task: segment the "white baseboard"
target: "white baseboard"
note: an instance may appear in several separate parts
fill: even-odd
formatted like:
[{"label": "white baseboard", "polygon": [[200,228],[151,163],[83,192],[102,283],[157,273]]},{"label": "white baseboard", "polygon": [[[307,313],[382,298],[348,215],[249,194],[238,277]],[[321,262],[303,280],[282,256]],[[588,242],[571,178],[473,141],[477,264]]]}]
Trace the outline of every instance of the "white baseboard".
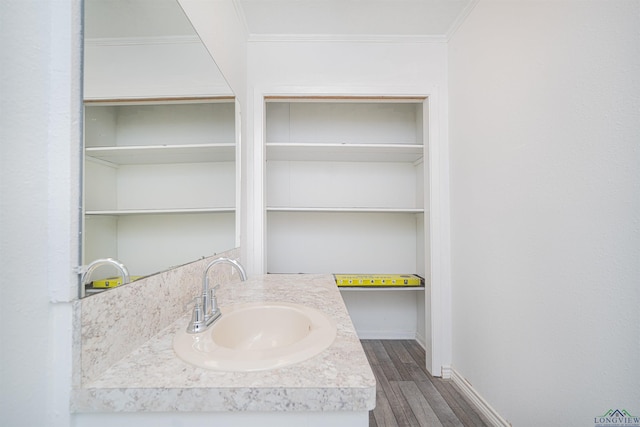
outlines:
[{"label": "white baseboard", "polygon": [[414,338],[422,348],[426,350],[426,340],[422,333],[417,332],[414,337]]},{"label": "white baseboard", "polygon": [[441,374],[443,379],[451,379],[452,377],[452,368],[449,366],[442,366]]},{"label": "white baseboard", "polygon": [[490,423],[492,426],[499,427],[511,427],[511,424],[498,414],[461,374],[449,366],[442,369],[443,378],[451,378],[461,392]]},{"label": "white baseboard", "polygon": [[411,340],[416,339],[416,331],[403,331],[397,330],[393,331],[361,330],[356,330],[359,339],[363,339],[368,340],[372,339],[395,340]]}]

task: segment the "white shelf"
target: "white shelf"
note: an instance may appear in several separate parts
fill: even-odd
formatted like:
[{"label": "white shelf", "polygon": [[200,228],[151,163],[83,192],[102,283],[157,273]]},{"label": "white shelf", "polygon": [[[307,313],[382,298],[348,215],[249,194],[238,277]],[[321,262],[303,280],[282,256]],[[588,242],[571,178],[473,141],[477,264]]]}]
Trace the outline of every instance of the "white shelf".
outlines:
[{"label": "white shelf", "polygon": [[350,161],[373,162],[407,162],[414,163],[420,161],[424,155],[423,145],[413,144],[368,144],[346,143],[292,143],[272,142],[266,144],[267,150],[267,160],[314,161]]},{"label": "white shelf", "polygon": [[269,212],[324,212],[347,213],[404,213],[402,214],[411,213],[424,213],[424,209],[420,208],[394,208],[360,207],[288,207],[268,207],[265,209]]},{"label": "white shelf", "polygon": [[196,104],[200,103],[207,104],[220,103],[227,104],[235,102],[235,97],[231,95],[232,96],[202,96],[180,97],[155,97],[133,98],[122,98],[118,99],[106,98],[85,98],[83,103],[87,106],[119,106],[117,107],[128,105],[161,105],[184,104]]},{"label": "white shelf", "polygon": [[411,291],[424,291],[426,286],[402,287],[398,287],[400,286],[394,287],[346,287],[342,286],[337,288],[341,291],[358,292],[367,292],[374,291],[378,292],[399,291],[404,291],[402,292]]},{"label": "white shelf", "polygon": [[220,208],[196,208],[174,209],[135,209],[113,210],[88,210],[84,213],[87,215],[107,215],[114,216],[137,215],[164,214],[179,214],[202,213],[231,213],[235,212],[235,208],[229,207],[224,207]]},{"label": "white shelf", "polygon": [[108,162],[117,165],[144,164],[163,164],[186,163],[214,162],[231,161],[235,160],[235,143],[227,143],[225,144],[160,145],[138,146],[94,147],[87,147],[85,151],[88,157]]}]

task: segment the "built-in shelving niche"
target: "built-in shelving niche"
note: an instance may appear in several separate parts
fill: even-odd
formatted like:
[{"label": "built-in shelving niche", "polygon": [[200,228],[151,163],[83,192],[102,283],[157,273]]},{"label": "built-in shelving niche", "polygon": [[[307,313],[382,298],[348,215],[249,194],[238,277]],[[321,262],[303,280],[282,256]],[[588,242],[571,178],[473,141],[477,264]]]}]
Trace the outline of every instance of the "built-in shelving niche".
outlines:
[{"label": "built-in shelving niche", "polygon": [[[292,97],[266,97],[265,102],[265,124],[266,263],[268,273],[411,273],[428,277],[429,222],[427,157],[428,153],[426,99],[411,97],[388,98],[374,97]],[[371,336],[385,336],[386,332],[413,338],[424,329],[424,288],[400,289],[343,289],[343,296],[357,328]]]},{"label": "built-in shelving niche", "polygon": [[235,247],[236,173],[235,101],[232,97],[218,98],[194,98],[85,101],[85,187],[84,198],[85,228],[83,249],[85,264],[96,258],[115,257],[126,264],[132,275],[145,275]]}]

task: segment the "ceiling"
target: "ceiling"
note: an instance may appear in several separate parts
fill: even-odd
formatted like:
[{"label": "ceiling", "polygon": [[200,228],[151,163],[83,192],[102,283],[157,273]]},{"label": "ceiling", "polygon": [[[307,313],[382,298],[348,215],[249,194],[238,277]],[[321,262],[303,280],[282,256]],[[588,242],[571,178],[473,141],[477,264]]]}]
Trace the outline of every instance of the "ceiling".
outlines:
[{"label": "ceiling", "polygon": [[[446,40],[479,0],[232,0],[249,40]],[[85,0],[85,37],[91,39],[120,37],[124,38],[194,36],[195,32],[176,0]]]},{"label": "ceiling", "polygon": [[84,35],[86,39],[131,38],[144,38],[190,36],[196,36],[195,31],[176,0],[84,0]]}]

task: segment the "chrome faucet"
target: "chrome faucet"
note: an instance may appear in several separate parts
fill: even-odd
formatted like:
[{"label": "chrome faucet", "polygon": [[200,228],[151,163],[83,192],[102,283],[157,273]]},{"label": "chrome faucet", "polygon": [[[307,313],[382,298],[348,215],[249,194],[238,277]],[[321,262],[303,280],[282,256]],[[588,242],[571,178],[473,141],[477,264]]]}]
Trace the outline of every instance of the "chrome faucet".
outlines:
[{"label": "chrome faucet", "polygon": [[128,271],[125,265],[121,262],[113,258],[104,258],[95,260],[88,265],[82,276],[81,283],[81,288],[83,295],[84,293],[85,286],[88,282],[88,280],[93,272],[99,267],[106,265],[112,265],[119,269],[122,277],[122,284],[127,284],[130,280],[130,276]]},{"label": "chrome faucet", "polygon": [[211,268],[218,264],[225,263],[229,264],[236,268],[240,275],[241,281],[245,281],[247,277],[245,270],[238,261],[228,258],[223,257],[214,260],[207,265],[203,274],[203,284],[201,297],[196,298],[196,301],[192,316],[191,322],[187,328],[187,333],[196,333],[203,332],[221,316],[220,310],[218,308],[215,292],[219,285],[212,287],[209,286],[208,274]]}]

